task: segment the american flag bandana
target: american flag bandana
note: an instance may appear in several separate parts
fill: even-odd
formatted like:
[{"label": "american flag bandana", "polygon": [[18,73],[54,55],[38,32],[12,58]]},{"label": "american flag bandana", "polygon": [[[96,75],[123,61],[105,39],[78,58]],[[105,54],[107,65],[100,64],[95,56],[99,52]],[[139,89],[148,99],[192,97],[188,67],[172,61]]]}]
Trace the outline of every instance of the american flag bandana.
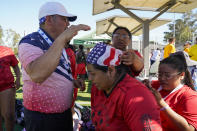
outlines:
[{"label": "american flag bandana", "polygon": [[109,45],[107,45],[103,43],[98,43],[100,44],[96,44],[96,45],[91,51],[88,55],[87,59],[87,63],[92,64],[103,66],[111,66],[109,65],[117,66],[121,64],[120,57],[122,55],[122,51],[118,49],[116,49],[113,47]]}]

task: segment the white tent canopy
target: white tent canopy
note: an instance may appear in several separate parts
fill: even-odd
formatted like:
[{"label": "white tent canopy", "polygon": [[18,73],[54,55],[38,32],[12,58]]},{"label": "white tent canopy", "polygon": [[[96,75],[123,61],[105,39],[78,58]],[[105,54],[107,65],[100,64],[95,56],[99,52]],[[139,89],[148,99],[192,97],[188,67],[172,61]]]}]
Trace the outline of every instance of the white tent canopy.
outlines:
[{"label": "white tent canopy", "polygon": [[[160,11],[167,6],[173,2],[177,2],[167,11],[170,12],[183,13],[191,10],[197,7],[197,0],[119,0],[119,3],[126,8],[136,10],[145,10],[156,11]],[[113,1],[118,1],[116,0],[94,0],[93,3],[93,15],[95,15],[106,11],[111,10],[115,8],[113,4],[112,5]]]},{"label": "white tent canopy", "polygon": [[[139,30],[134,30],[142,24],[140,23],[134,19],[130,17],[118,16],[114,16],[112,17],[97,21],[96,24],[96,33],[97,35],[106,34],[104,33],[108,34],[112,34],[113,30],[117,27],[115,26],[122,26],[126,27],[131,31],[132,35],[133,35],[137,36],[142,34],[142,28]],[[171,21],[172,20],[162,19],[157,19],[150,23],[150,30],[151,30],[167,23]],[[141,18],[144,20],[150,19],[148,18]],[[134,32],[136,33],[133,33]]]}]

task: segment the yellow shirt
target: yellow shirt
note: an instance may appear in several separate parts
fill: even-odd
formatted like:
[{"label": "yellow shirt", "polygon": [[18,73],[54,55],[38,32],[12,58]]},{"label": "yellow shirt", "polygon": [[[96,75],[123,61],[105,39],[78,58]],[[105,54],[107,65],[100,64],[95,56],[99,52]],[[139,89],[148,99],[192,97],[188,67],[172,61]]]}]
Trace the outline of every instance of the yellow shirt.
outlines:
[{"label": "yellow shirt", "polygon": [[169,43],[169,44],[165,46],[164,51],[164,58],[167,58],[171,53],[175,53],[176,52],[175,47],[174,45]]},{"label": "yellow shirt", "polygon": [[185,48],[184,51],[188,53],[189,53],[190,48]]},{"label": "yellow shirt", "polygon": [[197,61],[197,44],[196,44],[192,46],[191,45],[190,49],[189,53],[188,53],[191,59]]}]

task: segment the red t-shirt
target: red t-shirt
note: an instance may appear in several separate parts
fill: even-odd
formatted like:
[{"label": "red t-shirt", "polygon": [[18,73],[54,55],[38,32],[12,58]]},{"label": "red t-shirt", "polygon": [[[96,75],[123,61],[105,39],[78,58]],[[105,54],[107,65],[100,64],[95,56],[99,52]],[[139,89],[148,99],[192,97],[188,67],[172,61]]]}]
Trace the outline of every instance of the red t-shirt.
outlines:
[{"label": "red t-shirt", "polygon": [[[71,69],[73,78],[76,79],[77,78],[76,71],[76,59],[74,51],[70,48],[66,48],[66,52],[69,58],[71,65]],[[72,107],[73,106],[76,99],[77,98],[78,90],[77,88],[74,88],[73,99],[71,106]]]},{"label": "red t-shirt", "polygon": [[0,92],[7,89],[12,88],[13,88],[14,82],[14,78],[10,68],[10,66],[15,67],[18,63],[18,61],[15,56],[13,52],[10,48],[2,46],[0,46]]},{"label": "red t-shirt", "polygon": [[[177,113],[186,119],[188,123],[194,127],[196,130],[197,128],[197,92],[193,90],[189,87],[185,85],[182,88],[169,95],[165,100],[168,105]],[[170,121],[163,115],[162,116],[162,111],[161,114],[161,118],[162,126],[164,131],[171,131],[175,130],[175,129]],[[156,89],[157,89],[161,86],[160,85],[158,81],[153,81],[152,83],[152,87]],[[162,90],[161,89],[160,93],[162,96],[163,97],[167,96],[170,92],[169,92]]]},{"label": "red t-shirt", "polygon": [[96,126],[96,130],[100,130],[98,129],[109,131],[128,131],[126,130],[140,131],[147,130],[158,131],[162,130],[161,127],[160,120],[160,116],[158,107],[154,97],[150,91],[140,82],[133,78],[128,75],[126,75],[117,85],[113,90],[108,96],[102,91],[98,90],[95,86],[92,87],[91,92],[91,107],[92,111],[91,114],[92,120],[95,126]]},{"label": "red t-shirt", "polygon": [[69,58],[71,65],[72,76],[75,78],[76,68],[76,59],[74,51],[70,48],[66,48],[66,52]]},{"label": "red t-shirt", "polygon": [[79,75],[85,75],[86,73],[86,64],[84,63],[79,63],[78,65],[77,63],[76,74]]}]

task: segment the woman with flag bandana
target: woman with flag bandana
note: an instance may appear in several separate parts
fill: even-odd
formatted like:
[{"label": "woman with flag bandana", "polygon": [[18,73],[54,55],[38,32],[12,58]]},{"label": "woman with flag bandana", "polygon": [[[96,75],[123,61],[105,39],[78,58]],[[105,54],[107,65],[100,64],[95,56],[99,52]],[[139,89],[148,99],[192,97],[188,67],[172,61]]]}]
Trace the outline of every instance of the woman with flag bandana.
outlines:
[{"label": "woman with flag bandana", "polygon": [[153,95],[151,93],[142,83],[138,81],[134,78],[127,74],[128,67],[122,64],[121,65],[120,57],[123,53],[122,51],[105,44],[101,43],[96,45],[88,55],[87,60],[87,67],[89,75],[89,80],[91,80],[93,84],[91,95],[92,120],[97,130],[111,130],[116,131],[122,130],[126,131],[129,130],[138,131],[145,130],[160,131],[161,129],[158,107]]}]

